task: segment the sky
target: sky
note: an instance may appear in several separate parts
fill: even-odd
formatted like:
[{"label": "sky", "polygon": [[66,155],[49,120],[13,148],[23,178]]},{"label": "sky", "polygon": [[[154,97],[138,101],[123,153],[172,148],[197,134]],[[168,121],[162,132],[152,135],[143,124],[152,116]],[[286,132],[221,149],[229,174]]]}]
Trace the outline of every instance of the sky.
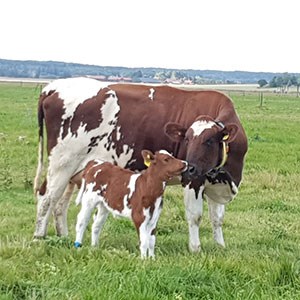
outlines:
[{"label": "sky", "polygon": [[141,67],[155,67],[181,69],[270,72],[279,72],[300,73],[300,5],[299,0],[138,0],[0,0],[0,59],[6,59],[51,61],[59,61],[108,66]]}]

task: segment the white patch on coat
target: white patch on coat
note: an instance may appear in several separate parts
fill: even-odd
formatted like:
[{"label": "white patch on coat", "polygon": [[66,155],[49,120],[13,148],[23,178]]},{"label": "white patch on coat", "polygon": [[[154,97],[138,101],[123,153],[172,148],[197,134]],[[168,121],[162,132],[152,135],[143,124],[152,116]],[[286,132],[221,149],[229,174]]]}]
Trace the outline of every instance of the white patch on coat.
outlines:
[{"label": "white patch on coat", "polygon": [[80,204],[82,199],[83,193],[85,189],[85,180],[86,179],[82,178],[81,186],[76,198],[75,202],[77,206]]},{"label": "white patch on coat", "polygon": [[121,133],[120,129],[121,131],[121,126],[117,126],[116,131],[116,139],[118,142],[121,138]]},{"label": "white patch on coat", "polygon": [[93,168],[97,167],[98,166],[99,166],[104,163],[104,161],[97,159],[94,160],[95,163],[97,163],[93,165]]},{"label": "white patch on coat", "polygon": [[127,145],[123,145],[123,151],[118,158],[117,154],[115,157],[115,161],[117,164],[118,165],[124,168],[127,163],[132,157],[134,150]]},{"label": "white patch on coat", "polygon": [[98,175],[98,174],[102,172],[102,169],[98,169],[94,174],[94,178],[96,179]]},{"label": "white patch on coat", "polygon": [[159,153],[168,155],[172,157],[172,156],[168,151],[164,150],[160,150]]},{"label": "white patch on coat", "polygon": [[103,88],[108,86],[102,82],[90,78],[78,77],[79,78],[74,78],[60,79],[56,80],[45,86],[42,92],[47,94],[51,91],[57,91],[59,98],[63,100],[65,112],[62,118],[64,120],[68,118],[73,116],[74,112],[78,106],[78,105],[91,98],[97,95],[97,93]]},{"label": "white patch on coat", "polygon": [[126,217],[132,219],[132,210],[128,205],[128,203],[133,194],[135,190],[136,184],[136,182],[137,178],[142,174],[138,173],[140,174],[135,174],[131,175],[127,188],[129,189],[129,193],[124,195],[123,200],[123,209],[121,212],[117,210],[112,209],[104,199],[103,203],[107,210],[111,212],[112,213],[114,217]]},{"label": "white patch on coat", "polygon": [[[52,150],[49,156],[49,161],[48,176],[54,176],[57,170],[63,168],[68,169],[68,174],[74,174],[82,170],[90,160],[97,159],[101,161],[106,161],[113,162],[112,156],[120,167],[124,167],[128,161],[132,158],[133,150],[127,145],[123,145],[123,152],[118,156],[114,147],[110,147],[109,152],[106,148],[105,145],[112,143],[111,135],[115,129],[120,109],[117,98],[114,91],[111,91],[107,93],[109,97],[105,101],[101,107],[99,113],[102,117],[102,121],[98,127],[89,131],[86,131],[86,124],[81,123],[77,130],[76,135],[72,134],[69,127],[66,137],[62,138],[63,128],[62,126],[60,130],[60,135],[57,141],[57,145]],[[91,138],[97,136],[103,136],[105,133],[105,137],[100,141],[99,140],[97,147],[93,147],[89,153],[87,153]],[[68,150],[66,152],[66,145]]]},{"label": "white patch on coat", "polygon": [[192,124],[190,128],[193,130],[193,136],[195,137],[200,136],[202,132],[206,129],[208,129],[212,128],[215,124],[214,122],[210,121],[202,121],[198,120]]},{"label": "white patch on coat", "polygon": [[85,197],[87,197],[87,195],[91,195],[93,192],[93,188],[95,187],[96,183],[94,182],[87,184],[85,184],[85,180],[83,177],[81,187],[78,193],[77,197],[75,201],[76,205],[78,205],[82,202],[82,198]]},{"label": "white patch on coat", "polygon": [[131,216],[132,210],[128,205],[128,203],[130,199],[135,191],[136,185],[136,181],[141,174],[139,173],[140,174],[135,174],[131,175],[127,188],[129,189],[129,193],[123,197],[123,206],[124,208],[122,212],[121,211],[121,215],[127,217],[131,219]]},{"label": "white patch on coat", "polygon": [[205,194],[211,199],[215,202],[221,204],[226,204],[233,200],[233,198],[237,195],[238,191],[238,189],[234,182],[223,184],[225,183],[219,183],[213,184],[209,183],[206,179],[205,183],[205,187],[204,194]]},{"label": "white patch on coat", "polygon": [[148,97],[153,101],[154,97],[154,94],[155,92],[154,88],[150,88],[150,92]]},{"label": "white patch on coat", "polygon": [[130,199],[135,191],[136,183],[137,178],[142,174],[139,173],[137,174],[135,174],[131,175],[129,183],[127,187],[128,187],[130,192],[129,191],[128,198],[129,199]]},{"label": "white patch on coat", "polygon": [[[152,215],[151,222],[151,226],[152,228],[150,230],[150,234],[151,232],[154,228],[159,218],[161,209],[162,200],[163,200],[162,196],[160,197],[158,197],[155,202],[155,207]],[[163,189],[165,189],[165,185],[164,183]]]}]

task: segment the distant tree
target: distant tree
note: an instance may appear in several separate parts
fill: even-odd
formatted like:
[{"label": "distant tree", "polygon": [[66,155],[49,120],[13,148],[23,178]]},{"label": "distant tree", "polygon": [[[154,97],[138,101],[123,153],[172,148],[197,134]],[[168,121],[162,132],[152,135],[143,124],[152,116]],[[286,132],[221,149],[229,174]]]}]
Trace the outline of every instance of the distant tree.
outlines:
[{"label": "distant tree", "polygon": [[299,93],[300,83],[300,77],[297,77],[296,80],[297,93],[297,97],[299,97]]},{"label": "distant tree", "polygon": [[143,76],[143,74],[141,70],[139,70],[132,73],[132,78],[142,78]]},{"label": "distant tree", "polygon": [[262,87],[267,85],[268,83],[265,79],[261,79],[259,80],[258,81],[259,87]]},{"label": "distant tree", "polygon": [[282,87],[283,85],[283,77],[279,76],[274,76],[270,82],[269,81],[269,86],[272,87]]}]

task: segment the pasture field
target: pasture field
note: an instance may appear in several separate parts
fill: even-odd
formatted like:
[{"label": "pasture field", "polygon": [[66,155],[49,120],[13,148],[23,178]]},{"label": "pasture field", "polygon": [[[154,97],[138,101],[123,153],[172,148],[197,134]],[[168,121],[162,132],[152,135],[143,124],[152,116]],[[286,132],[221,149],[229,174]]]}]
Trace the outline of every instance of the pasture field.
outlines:
[{"label": "pasture field", "polygon": [[223,229],[227,248],[221,249],[213,241],[206,203],[201,229],[202,253],[192,255],[188,250],[188,230],[180,187],[168,187],[165,196],[164,208],[158,226],[156,260],[140,261],[137,235],[130,220],[109,218],[100,237],[101,245],[96,250],[89,246],[90,238],[87,231],[84,246],[78,250],[73,247],[76,216],[79,209],[71,202],[69,213],[70,238],[56,238],[51,222],[48,238],[37,243],[32,242],[36,210],[32,187],[37,159],[37,100],[40,89],[34,84],[1,83],[0,88],[0,299],[165,299],[266,299],[300,299],[300,189],[299,185],[300,167],[300,98],[288,96],[265,95],[263,106],[259,106],[258,96],[250,93],[230,93],[249,138],[249,151],[247,156],[243,182],[237,197],[227,208]]}]

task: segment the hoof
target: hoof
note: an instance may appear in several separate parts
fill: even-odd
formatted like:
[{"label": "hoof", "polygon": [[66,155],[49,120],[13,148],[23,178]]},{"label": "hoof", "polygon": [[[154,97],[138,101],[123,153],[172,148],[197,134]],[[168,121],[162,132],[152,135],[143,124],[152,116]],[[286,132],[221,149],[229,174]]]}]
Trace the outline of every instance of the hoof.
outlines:
[{"label": "hoof", "polygon": [[79,248],[83,245],[79,242],[74,242],[74,246],[75,248]]},{"label": "hoof", "polygon": [[201,246],[199,245],[194,245],[190,244],[189,247],[189,251],[192,253],[200,253],[201,251]]},{"label": "hoof", "polygon": [[43,236],[34,236],[32,241],[34,242],[38,242],[42,240],[45,240],[45,237]]}]

